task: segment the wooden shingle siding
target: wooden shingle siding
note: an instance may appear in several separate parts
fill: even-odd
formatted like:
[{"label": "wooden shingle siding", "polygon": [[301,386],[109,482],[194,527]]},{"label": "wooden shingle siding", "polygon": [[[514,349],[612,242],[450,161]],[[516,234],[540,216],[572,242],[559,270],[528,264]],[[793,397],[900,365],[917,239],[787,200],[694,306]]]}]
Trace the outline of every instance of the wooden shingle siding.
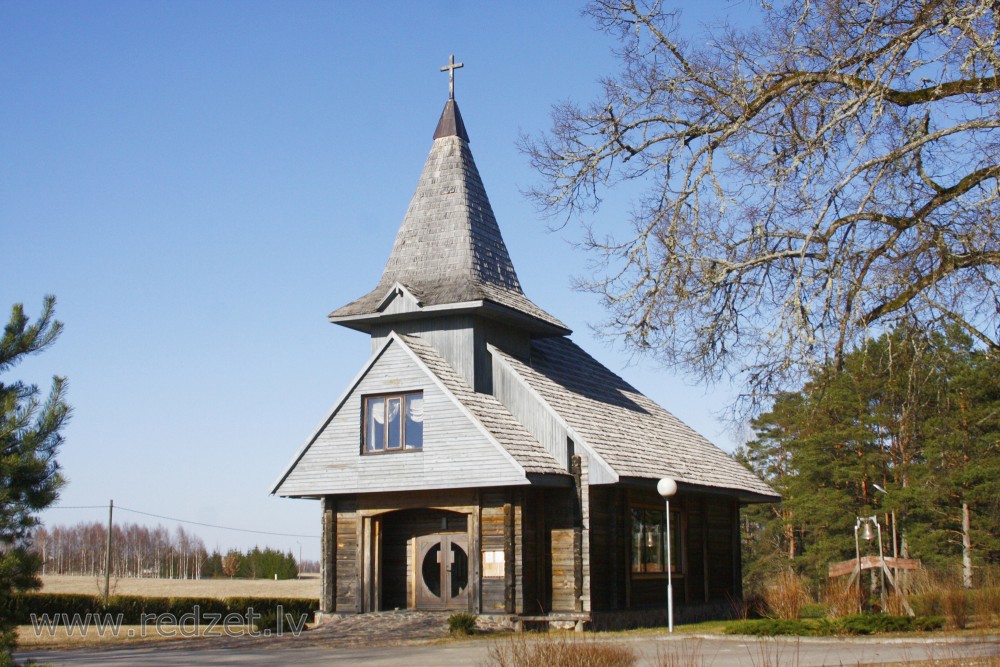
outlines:
[{"label": "wooden shingle siding", "polygon": [[[414,360],[400,344],[394,342],[389,345],[322,430],[279,487],[281,495],[308,495],[374,491],[410,490],[486,486],[526,483],[523,473],[499,447],[488,439],[482,431]],[[361,456],[362,397],[367,394],[423,390],[424,408],[423,451]]]}]

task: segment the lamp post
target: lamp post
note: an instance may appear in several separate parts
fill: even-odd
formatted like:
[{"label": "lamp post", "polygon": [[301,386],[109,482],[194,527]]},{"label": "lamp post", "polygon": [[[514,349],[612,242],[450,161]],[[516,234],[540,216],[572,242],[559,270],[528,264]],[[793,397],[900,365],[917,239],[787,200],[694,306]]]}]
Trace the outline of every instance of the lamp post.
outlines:
[{"label": "lamp post", "polygon": [[668,630],[671,634],[673,630],[673,603],[672,580],[671,540],[670,517],[670,510],[669,499],[676,494],[678,488],[675,480],[666,477],[659,480],[657,487],[657,491],[665,499],[666,513],[666,555],[668,614]]}]

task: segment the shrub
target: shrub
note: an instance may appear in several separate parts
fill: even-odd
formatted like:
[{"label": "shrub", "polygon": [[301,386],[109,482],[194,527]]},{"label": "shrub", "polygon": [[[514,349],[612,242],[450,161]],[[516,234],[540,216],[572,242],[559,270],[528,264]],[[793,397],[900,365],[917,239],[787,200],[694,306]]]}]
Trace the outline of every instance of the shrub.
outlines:
[{"label": "shrub", "polygon": [[728,634],[741,634],[759,636],[793,635],[806,636],[850,635],[865,635],[889,632],[928,631],[939,629],[945,621],[940,617],[923,617],[893,616],[882,614],[855,614],[837,619],[816,619],[802,620],[762,619],[730,623],[724,631]]},{"label": "shrub", "polygon": [[290,614],[297,619],[303,614],[312,615],[319,607],[318,600],[314,599],[292,598],[264,598],[242,597],[230,597],[223,600],[229,612],[246,613],[248,609],[253,609],[255,613],[262,614],[270,612],[276,612],[278,605],[282,606],[283,613]]},{"label": "shrub", "polygon": [[799,618],[804,619],[814,619],[825,618],[828,614],[826,606],[821,603],[810,603],[803,605],[799,613]]},{"label": "shrub", "polygon": [[267,610],[261,614],[259,619],[256,620],[255,626],[256,632],[273,632],[277,630],[278,626],[278,618],[279,618],[277,610]]},{"label": "shrub", "polygon": [[601,667],[630,667],[636,664],[637,656],[633,648],[621,644],[575,640],[547,640],[527,641],[521,636],[502,643],[495,644],[490,647],[485,664],[489,667]]},{"label": "shrub", "polygon": [[799,619],[754,619],[756,620],[738,621],[730,624],[726,627],[725,634],[732,634],[762,636],[793,635],[809,635],[813,634],[811,627]]},{"label": "shrub", "polygon": [[941,616],[918,616],[912,619],[912,629],[915,631],[920,631],[924,632],[938,630],[944,626],[945,619]]},{"label": "shrub", "polygon": [[838,619],[837,625],[842,634],[859,635],[864,635],[888,632],[901,632],[910,630],[912,626],[911,618],[904,616],[894,616],[883,614],[855,614]]},{"label": "shrub", "polygon": [[449,630],[454,635],[469,635],[475,632],[477,616],[473,614],[465,612],[460,612],[451,615],[448,619]]}]

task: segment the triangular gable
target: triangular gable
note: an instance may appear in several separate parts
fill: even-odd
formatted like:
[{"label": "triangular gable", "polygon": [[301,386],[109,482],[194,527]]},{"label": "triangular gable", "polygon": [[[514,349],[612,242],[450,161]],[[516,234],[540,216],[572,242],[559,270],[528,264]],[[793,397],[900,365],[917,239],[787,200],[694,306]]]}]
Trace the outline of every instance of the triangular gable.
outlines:
[{"label": "triangular gable", "polygon": [[413,312],[420,310],[423,304],[407,287],[397,281],[387,292],[377,307],[377,310],[385,314],[391,314]]},{"label": "triangular gable", "polygon": [[[396,334],[392,333],[370,359],[272,487],[271,493],[286,496],[317,496],[329,494],[528,484],[525,470],[454,394]],[[424,446],[422,451],[362,456],[360,437],[362,395],[407,391],[424,391]]]}]

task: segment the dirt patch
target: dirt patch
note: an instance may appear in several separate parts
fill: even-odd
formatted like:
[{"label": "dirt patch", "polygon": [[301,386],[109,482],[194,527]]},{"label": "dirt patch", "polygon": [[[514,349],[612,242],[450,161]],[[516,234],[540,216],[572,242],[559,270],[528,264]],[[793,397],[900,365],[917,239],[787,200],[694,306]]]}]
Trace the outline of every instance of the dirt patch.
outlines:
[{"label": "dirt patch", "polygon": [[[151,597],[206,597],[210,598],[247,597],[319,598],[321,584],[317,575],[290,580],[202,579],[123,578],[110,580],[111,594]],[[41,592],[50,593],[72,593],[102,595],[104,588],[104,577],[95,577],[68,575],[43,575]]]}]

